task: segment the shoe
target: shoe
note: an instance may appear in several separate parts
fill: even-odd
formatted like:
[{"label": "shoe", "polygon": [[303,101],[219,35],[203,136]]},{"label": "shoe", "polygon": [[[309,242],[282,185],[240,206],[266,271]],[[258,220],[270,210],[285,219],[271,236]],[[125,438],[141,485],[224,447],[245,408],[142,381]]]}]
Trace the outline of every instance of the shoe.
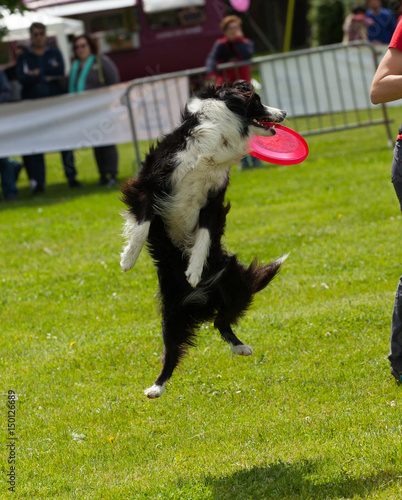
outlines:
[{"label": "shoe", "polygon": [[394,376],[394,377],[399,384],[401,384],[402,382],[402,371],[399,371],[391,367],[391,375]]},{"label": "shoe", "polygon": [[33,190],[32,193],[34,195],[45,193],[43,192],[45,191],[44,186],[37,185]]},{"label": "shoe", "polygon": [[109,188],[110,187],[116,186],[117,182],[115,178],[111,178],[108,182],[107,184]]},{"label": "shoe", "polygon": [[98,180],[98,185],[102,186],[107,185],[108,185],[108,179],[105,177],[101,177],[99,181]]},{"label": "shoe", "polygon": [[81,187],[81,183],[77,180],[75,179],[71,179],[73,180],[69,180],[69,186],[70,188],[74,188]]}]

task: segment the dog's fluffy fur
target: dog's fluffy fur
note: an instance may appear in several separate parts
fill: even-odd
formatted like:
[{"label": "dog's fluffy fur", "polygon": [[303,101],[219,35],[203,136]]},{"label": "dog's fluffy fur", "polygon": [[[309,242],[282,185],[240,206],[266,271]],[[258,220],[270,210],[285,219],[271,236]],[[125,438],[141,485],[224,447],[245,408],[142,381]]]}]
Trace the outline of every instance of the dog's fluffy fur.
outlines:
[{"label": "dog's fluffy fur", "polygon": [[279,259],[265,266],[259,266],[255,260],[247,268],[223,249],[221,241],[230,204],[224,204],[225,191],[228,187],[230,166],[248,153],[248,144],[252,134],[270,136],[275,134],[274,128],[262,125],[261,121],[282,122],[287,114],[283,111],[262,105],[259,97],[245,81],[210,88],[190,99],[182,115],[182,123],[148,154],[137,177],[130,180],[122,187],[123,200],[129,208],[124,215],[126,220],[124,234],[128,242],[121,255],[121,266],[125,272],[133,267],[145,242],[157,268],[159,282],[162,316],[162,333],[165,346],[162,371],[152,386],[144,392],[151,399],[161,395],[177,364],[188,346],[194,345],[195,330],[203,322],[213,320],[222,337],[236,354],[249,355],[253,353],[251,347],[244,345],[233,333],[232,328],[251,304],[253,295],[264,288],[274,278],[285,258]]}]

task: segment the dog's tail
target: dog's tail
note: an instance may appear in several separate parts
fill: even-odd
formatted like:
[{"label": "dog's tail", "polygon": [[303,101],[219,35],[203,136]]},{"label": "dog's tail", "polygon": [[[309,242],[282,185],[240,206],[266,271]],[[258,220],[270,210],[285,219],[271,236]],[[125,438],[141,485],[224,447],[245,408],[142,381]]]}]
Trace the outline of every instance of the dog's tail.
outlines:
[{"label": "dog's tail", "polygon": [[248,268],[247,271],[249,278],[250,287],[253,294],[258,292],[264,289],[274,278],[277,274],[282,264],[287,258],[289,254],[287,254],[264,266],[260,266],[257,259],[254,259]]}]

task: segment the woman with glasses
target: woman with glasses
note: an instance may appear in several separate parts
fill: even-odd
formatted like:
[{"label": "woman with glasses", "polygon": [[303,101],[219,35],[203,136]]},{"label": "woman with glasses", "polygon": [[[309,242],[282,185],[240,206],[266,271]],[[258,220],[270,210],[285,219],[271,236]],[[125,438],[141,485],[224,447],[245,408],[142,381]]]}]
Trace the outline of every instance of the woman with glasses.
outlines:
[{"label": "woman with glasses", "polygon": [[[85,34],[74,38],[73,45],[74,58],[69,77],[69,93],[77,93],[119,83],[120,79],[118,70],[114,63],[106,56],[98,53],[98,48],[96,43],[89,35]],[[94,147],[94,153],[100,176],[99,184],[111,186],[115,185],[118,168],[118,153],[115,145],[106,145]],[[107,135],[104,140],[107,144]]]}]

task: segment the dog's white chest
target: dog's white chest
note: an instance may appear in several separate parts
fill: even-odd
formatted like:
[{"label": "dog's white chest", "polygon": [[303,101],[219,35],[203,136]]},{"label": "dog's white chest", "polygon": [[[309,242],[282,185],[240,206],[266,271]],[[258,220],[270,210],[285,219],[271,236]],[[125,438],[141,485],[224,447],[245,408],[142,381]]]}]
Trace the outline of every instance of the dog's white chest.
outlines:
[{"label": "dog's white chest", "polygon": [[175,245],[184,250],[188,249],[194,244],[195,230],[197,227],[200,210],[207,204],[208,194],[211,190],[217,190],[225,185],[227,181],[228,168],[211,168],[210,164],[203,168],[200,164],[196,169],[188,171],[182,178],[177,180],[177,184],[173,187],[173,191],[167,202],[164,202],[162,208],[159,212],[167,226],[169,235]]}]

